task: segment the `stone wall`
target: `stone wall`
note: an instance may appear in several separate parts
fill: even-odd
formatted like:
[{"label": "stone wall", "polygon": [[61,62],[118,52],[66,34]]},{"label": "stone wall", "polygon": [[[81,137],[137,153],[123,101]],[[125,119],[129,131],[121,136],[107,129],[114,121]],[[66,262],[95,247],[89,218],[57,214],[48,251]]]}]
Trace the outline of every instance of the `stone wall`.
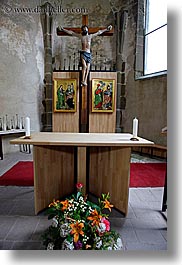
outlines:
[{"label": "stone wall", "polygon": [[[136,59],[138,64],[143,64],[143,57],[141,52],[137,54],[142,49],[136,49],[137,45],[141,46],[138,48],[142,48],[143,43],[142,39],[140,35],[138,35],[140,31],[143,32],[143,28],[139,28],[139,24],[142,17],[138,17],[138,12],[143,15],[143,8],[141,5],[142,0],[139,0],[140,6],[137,1],[130,1],[130,5],[128,7],[128,18],[127,27],[125,33],[125,38],[123,52],[123,59],[126,63],[125,70],[125,81],[126,79],[125,93],[126,103],[125,110],[122,111],[122,124],[124,132],[132,132],[132,121],[134,117],[137,117],[139,121],[139,130],[138,132],[140,136],[153,141],[158,144],[167,145],[167,138],[161,135],[161,129],[167,126],[167,77],[166,75],[149,78],[142,79],[140,80],[136,78],[136,71],[138,68],[135,69],[136,65]],[[136,45],[136,38],[139,41]]]}]

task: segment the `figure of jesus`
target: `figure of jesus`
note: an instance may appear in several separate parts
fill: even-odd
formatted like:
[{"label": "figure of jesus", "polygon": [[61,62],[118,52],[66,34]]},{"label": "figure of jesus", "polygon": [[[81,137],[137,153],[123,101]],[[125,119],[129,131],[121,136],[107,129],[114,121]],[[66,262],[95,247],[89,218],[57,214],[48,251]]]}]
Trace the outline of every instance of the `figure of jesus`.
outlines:
[{"label": "figure of jesus", "polygon": [[102,30],[97,31],[96,33],[90,34],[88,32],[88,27],[87,25],[83,25],[81,28],[81,34],[76,33],[70,30],[65,29],[62,27],[58,28],[58,29],[63,31],[69,35],[71,35],[77,37],[81,40],[82,48],[81,53],[80,51],[81,56],[82,70],[82,79],[81,83],[83,86],[87,86],[87,79],[90,68],[90,66],[92,58],[90,48],[91,50],[91,42],[92,38],[112,29],[112,25],[110,25],[106,28]]}]

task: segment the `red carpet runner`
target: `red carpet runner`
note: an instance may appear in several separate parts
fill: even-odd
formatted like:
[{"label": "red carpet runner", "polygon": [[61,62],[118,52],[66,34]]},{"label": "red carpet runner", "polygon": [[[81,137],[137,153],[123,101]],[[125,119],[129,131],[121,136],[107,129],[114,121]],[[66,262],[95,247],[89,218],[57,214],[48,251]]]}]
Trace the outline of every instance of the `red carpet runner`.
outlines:
[{"label": "red carpet runner", "polygon": [[10,169],[6,172],[0,177],[0,185],[3,186],[11,186],[9,185],[16,186],[33,186],[34,181],[33,180],[33,174],[34,176],[33,169],[33,162],[29,161],[21,161],[16,164]]},{"label": "red carpet runner", "polygon": [[[130,187],[162,187],[164,186],[164,182],[166,169],[166,163],[131,163],[130,168]],[[19,162],[15,165],[13,167],[0,177],[0,186],[6,186],[10,185],[15,186],[33,186],[33,162],[29,161],[23,161]]]},{"label": "red carpet runner", "polygon": [[164,187],[165,177],[167,164],[165,163],[131,163],[130,166],[130,187]]}]

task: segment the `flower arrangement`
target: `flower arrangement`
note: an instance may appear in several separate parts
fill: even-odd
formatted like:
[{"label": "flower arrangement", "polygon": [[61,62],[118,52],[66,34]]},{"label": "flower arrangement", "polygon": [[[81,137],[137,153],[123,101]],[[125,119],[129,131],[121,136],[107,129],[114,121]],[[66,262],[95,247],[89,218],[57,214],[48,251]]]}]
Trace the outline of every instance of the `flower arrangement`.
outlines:
[{"label": "flower arrangement", "polygon": [[122,249],[122,242],[119,234],[115,231],[111,230],[110,223],[108,218],[108,214],[103,213],[104,209],[111,211],[112,205],[110,204],[109,199],[109,194],[102,194],[101,198],[98,198],[98,205],[92,202],[87,200],[82,194],[82,189],[83,185],[80,183],[76,184],[77,189],[77,193],[72,195],[68,198],[63,201],[58,200],[54,201],[49,205],[48,212],[48,219],[52,219],[52,223],[44,233],[42,236],[43,238],[43,243],[47,250],[114,250],[118,250]]}]

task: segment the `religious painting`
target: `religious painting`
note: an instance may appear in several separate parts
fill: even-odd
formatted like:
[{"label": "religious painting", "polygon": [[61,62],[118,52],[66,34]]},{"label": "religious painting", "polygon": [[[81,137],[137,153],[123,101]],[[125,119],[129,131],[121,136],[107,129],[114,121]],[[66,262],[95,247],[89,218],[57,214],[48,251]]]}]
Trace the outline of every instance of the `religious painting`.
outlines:
[{"label": "religious painting", "polygon": [[77,80],[75,79],[54,79],[54,103],[53,101],[54,112],[76,112],[76,102],[77,84]]},{"label": "religious painting", "polygon": [[92,112],[104,112],[109,113],[114,111],[114,106],[115,80],[109,79],[92,79]]}]

